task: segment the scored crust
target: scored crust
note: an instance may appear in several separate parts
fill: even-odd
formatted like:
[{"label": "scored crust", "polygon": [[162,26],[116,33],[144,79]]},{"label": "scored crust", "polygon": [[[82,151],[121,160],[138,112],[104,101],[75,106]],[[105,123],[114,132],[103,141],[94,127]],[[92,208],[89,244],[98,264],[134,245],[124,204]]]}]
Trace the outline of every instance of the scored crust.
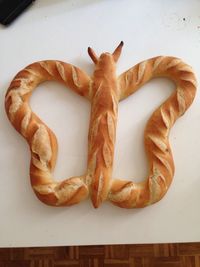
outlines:
[{"label": "scored crust", "polygon": [[[196,92],[196,79],[191,67],[178,58],[161,56],[146,60],[129,69],[118,77],[116,75],[116,63],[120,55],[123,43],[122,42],[112,54],[104,53],[98,58],[92,49],[88,49],[89,54],[95,64],[95,70],[93,76],[89,77],[86,73],[74,66],[60,61],[50,60],[33,63],[18,73],[9,86],[5,99],[5,106],[8,117],[15,128],[28,142],[31,153],[30,172],[31,184],[35,193],[40,200],[46,204],[54,206],[64,206],[78,203],[90,195],[94,206],[97,207],[106,199],[119,206],[125,208],[144,207],[160,200],[166,193],[172,181],[174,174],[174,164],[169,142],[170,129],[178,118],[183,115],[192,103]],[[80,95],[86,97],[91,103],[91,114],[88,141],[88,166],[84,175],[70,178],[60,182],[56,181],[52,176],[52,171],[55,165],[57,154],[57,142],[54,134],[32,111],[28,103],[32,92],[40,83],[52,80],[61,82]],[[144,135],[144,142],[149,165],[149,173],[147,179],[140,183],[126,180],[112,179],[112,175],[118,106],[118,102],[132,94],[148,81],[157,77],[167,77],[176,83],[176,89],[167,100],[154,111],[147,124]]]}]

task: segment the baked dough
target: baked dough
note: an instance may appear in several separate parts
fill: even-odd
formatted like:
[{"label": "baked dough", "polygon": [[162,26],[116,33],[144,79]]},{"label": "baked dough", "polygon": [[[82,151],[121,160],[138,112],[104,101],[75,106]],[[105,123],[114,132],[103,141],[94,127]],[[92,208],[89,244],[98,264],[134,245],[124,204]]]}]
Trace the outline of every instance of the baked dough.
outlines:
[{"label": "baked dough", "polygon": [[[8,117],[14,127],[28,142],[31,153],[30,172],[31,184],[35,193],[40,200],[46,204],[54,206],[63,206],[75,204],[85,199],[90,195],[95,209],[106,199],[123,208],[133,208],[144,207],[160,200],[166,193],[172,181],[174,174],[174,164],[169,142],[169,133],[176,120],[183,115],[192,103],[196,93],[196,79],[191,67],[178,58],[163,56],[155,57],[144,61],[136,65],[118,77],[116,75],[116,64],[121,52],[123,43],[122,41],[112,54],[104,53],[98,57],[90,47],[88,52],[95,65],[95,69],[92,77],[73,65],[54,60],[41,61],[29,65],[17,74],[10,85],[5,98],[5,106]],[[85,174],[78,177],[72,177],[63,181],[56,181],[51,175],[56,162],[57,150],[57,142],[54,133],[32,111],[29,105],[29,99],[34,88],[44,81],[59,81],[80,95],[86,97],[91,103],[91,114],[88,141],[88,166]],[[118,102],[132,94],[148,81],[157,77],[167,77],[176,83],[176,90],[163,104],[154,111],[147,124],[144,135],[144,142],[149,165],[149,173],[147,179],[139,183],[126,180],[112,179],[112,174],[118,107]]]}]

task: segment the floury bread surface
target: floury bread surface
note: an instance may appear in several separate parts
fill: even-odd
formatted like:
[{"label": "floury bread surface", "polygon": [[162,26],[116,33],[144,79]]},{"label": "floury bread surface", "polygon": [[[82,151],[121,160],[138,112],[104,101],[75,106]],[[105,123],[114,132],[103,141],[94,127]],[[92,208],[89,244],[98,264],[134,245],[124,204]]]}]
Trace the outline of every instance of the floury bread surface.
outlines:
[{"label": "floury bread surface", "polygon": [[[35,193],[40,200],[46,204],[54,206],[65,206],[75,204],[85,199],[90,195],[95,209],[106,199],[117,205],[124,208],[133,208],[144,207],[160,200],[166,193],[172,181],[174,174],[174,164],[169,142],[169,133],[176,120],[187,110],[192,103],[196,92],[196,79],[191,67],[178,58],[166,56],[160,56],[143,61],[117,77],[116,72],[116,64],[121,52],[123,43],[122,41],[112,54],[104,53],[98,57],[90,47],[88,52],[95,65],[95,69],[92,77],[73,65],[64,62],[53,60],[47,60],[34,63],[26,67],[15,76],[8,89],[5,100],[5,106],[8,117],[15,128],[27,141],[30,147],[31,154],[30,171],[31,184]],[[57,81],[62,83],[72,90],[86,98],[91,102],[91,113],[88,140],[88,163],[86,172],[78,177],[74,177],[61,181],[56,181],[51,175],[56,162],[57,152],[57,142],[54,133],[32,111],[29,105],[29,99],[34,88],[44,81]],[[132,94],[148,81],[157,77],[166,77],[174,81],[176,89],[168,99],[159,107],[155,110],[148,121],[144,135],[144,142],[149,165],[148,177],[141,183],[121,179],[112,179],[112,174],[118,107],[118,102]]]}]

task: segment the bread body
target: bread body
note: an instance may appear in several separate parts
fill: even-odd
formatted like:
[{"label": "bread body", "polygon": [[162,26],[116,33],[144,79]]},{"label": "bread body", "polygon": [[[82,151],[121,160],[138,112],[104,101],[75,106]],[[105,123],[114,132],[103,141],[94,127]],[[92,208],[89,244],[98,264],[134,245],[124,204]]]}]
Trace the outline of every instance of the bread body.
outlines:
[{"label": "bread body", "polygon": [[[37,197],[46,204],[54,206],[63,206],[75,204],[85,199],[90,195],[93,203],[96,208],[106,199],[123,208],[145,207],[158,201],[166,194],[174,175],[174,164],[169,142],[170,129],[178,118],[183,115],[192,103],[196,93],[196,79],[191,67],[186,64],[179,59],[172,57],[157,57],[141,62],[118,77],[116,75],[116,63],[120,55],[123,43],[122,42],[112,54],[104,53],[98,58],[92,49],[89,49],[89,54],[96,65],[92,78],[73,65],[58,61],[52,60],[33,63],[18,73],[10,84],[5,100],[5,107],[9,119],[15,128],[28,142],[31,154],[30,171],[31,184]],[[32,111],[28,102],[32,92],[40,83],[51,80],[61,82],[80,95],[87,98],[91,103],[91,114],[88,141],[88,165],[85,174],[58,182],[52,176],[52,171],[55,165],[57,153],[57,142],[54,134]],[[148,121],[144,135],[144,142],[149,165],[149,175],[142,183],[119,179],[112,179],[112,175],[118,107],[118,102],[132,94],[148,81],[157,77],[167,77],[176,83],[176,90],[161,106],[157,108]]]}]

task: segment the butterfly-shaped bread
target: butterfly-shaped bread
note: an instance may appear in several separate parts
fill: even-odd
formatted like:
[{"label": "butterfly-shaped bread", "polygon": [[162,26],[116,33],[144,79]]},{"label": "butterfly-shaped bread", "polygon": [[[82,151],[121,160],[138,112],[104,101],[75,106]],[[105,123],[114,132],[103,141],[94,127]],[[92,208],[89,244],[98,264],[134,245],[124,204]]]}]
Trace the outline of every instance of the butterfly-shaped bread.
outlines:
[{"label": "butterfly-shaped bread", "polygon": [[[123,43],[122,41],[112,54],[105,52],[98,57],[92,49],[88,47],[88,52],[95,66],[92,77],[88,76],[84,71],[70,64],[55,60],[47,60],[33,63],[22,70],[12,80],[5,97],[5,106],[8,117],[13,126],[28,142],[31,154],[30,169],[31,185],[37,197],[46,204],[53,206],[65,206],[75,204],[85,199],[90,195],[93,204],[96,209],[104,200],[108,200],[117,205],[124,208],[133,208],[144,207],[160,200],[166,193],[172,181],[174,174],[174,164],[169,142],[169,134],[171,128],[179,117],[183,115],[192,103],[196,93],[196,79],[191,67],[178,58],[166,56],[158,56],[139,63],[117,77],[116,72],[116,64],[121,53]],[[62,181],[56,181],[51,175],[56,162],[57,150],[57,140],[54,134],[30,108],[29,99],[34,89],[41,83],[46,81],[57,81],[89,100],[91,104],[91,112],[88,139],[88,154],[87,169],[84,174],[77,177],[71,177]],[[149,167],[148,177],[143,182],[137,183],[133,181],[121,179],[112,179],[113,160],[114,154],[118,108],[119,101],[123,100],[133,93],[150,80],[157,77],[167,77],[176,83],[176,89],[167,100],[154,111],[147,123],[144,135],[144,141]]]}]

